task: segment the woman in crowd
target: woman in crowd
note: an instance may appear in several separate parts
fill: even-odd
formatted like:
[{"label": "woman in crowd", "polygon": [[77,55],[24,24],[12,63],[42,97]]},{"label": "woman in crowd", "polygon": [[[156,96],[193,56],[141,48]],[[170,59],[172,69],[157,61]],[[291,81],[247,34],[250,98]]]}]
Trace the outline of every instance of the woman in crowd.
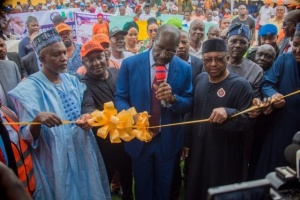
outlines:
[{"label": "woman in crowd", "polygon": [[109,33],[109,26],[108,22],[104,21],[103,20],[103,15],[102,13],[98,13],[97,16],[98,23],[96,23],[93,27],[93,35],[95,35],[101,33],[108,35]]},{"label": "woman in crowd", "polygon": [[155,18],[149,18],[147,21],[147,29],[148,39],[144,40],[141,45],[142,45],[140,49],[140,52],[142,52],[150,48],[151,46],[152,48],[152,41],[155,36],[157,32],[157,30],[159,26]]},{"label": "woman in crowd", "polygon": [[133,22],[128,22],[123,26],[123,30],[127,31],[129,33],[126,36],[126,50],[134,54],[138,53],[141,47],[138,43],[138,38],[139,28],[135,21],[131,21]]},{"label": "woman in crowd", "polygon": [[136,15],[133,19],[133,21],[138,21],[140,16],[142,13],[142,8],[141,4],[137,4],[135,8],[134,12]]}]

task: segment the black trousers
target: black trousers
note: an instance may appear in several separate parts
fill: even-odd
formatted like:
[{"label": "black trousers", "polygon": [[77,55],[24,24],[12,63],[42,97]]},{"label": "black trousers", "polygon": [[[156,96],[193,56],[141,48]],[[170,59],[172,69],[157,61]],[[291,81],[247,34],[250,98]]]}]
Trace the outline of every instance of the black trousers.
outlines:
[{"label": "black trousers", "polygon": [[110,184],[112,180],[115,172],[117,171],[119,172],[121,184],[123,192],[122,199],[125,200],[129,200],[133,199],[132,186],[133,179],[131,163],[131,159],[129,155],[125,152],[123,143],[117,143],[111,144],[110,140],[108,135],[106,139],[99,138],[96,134],[96,130],[97,129],[93,130],[100,150],[104,161],[109,181]]}]

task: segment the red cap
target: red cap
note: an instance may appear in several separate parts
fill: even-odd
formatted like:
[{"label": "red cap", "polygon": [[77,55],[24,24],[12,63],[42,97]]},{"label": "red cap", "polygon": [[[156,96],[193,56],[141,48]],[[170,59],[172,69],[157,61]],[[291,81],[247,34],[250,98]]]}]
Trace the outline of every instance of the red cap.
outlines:
[{"label": "red cap", "polygon": [[104,51],[104,48],[98,43],[94,41],[90,41],[86,42],[86,43],[82,45],[80,53],[81,57],[84,57],[85,56],[92,51],[98,50],[99,51]]},{"label": "red cap", "polygon": [[103,19],[103,14],[102,13],[98,13],[97,16],[97,18],[101,16]]}]

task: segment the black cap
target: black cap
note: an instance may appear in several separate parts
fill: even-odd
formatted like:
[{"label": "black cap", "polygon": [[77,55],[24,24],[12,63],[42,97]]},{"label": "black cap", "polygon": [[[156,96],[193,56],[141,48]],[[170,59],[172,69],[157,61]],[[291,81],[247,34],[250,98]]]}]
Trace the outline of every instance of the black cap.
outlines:
[{"label": "black cap", "polygon": [[119,29],[118,27],[114,27],[114,28],[110,30],[109,35],[109,37],[113,37],[117,35],[118,34],[127,35],[128,32],[124,30]]},{"label": "black cap", "polygon": [[205,41],[202,45],[202,53],[213,52],[227,52],[228,50],[227,51],[227,46],[224,40],[220,39],[216,39],[218,38],[214,39],[209,39]]},{"label": "black cap", "polygon": [[150,4],[149,3],[145,3],[144,7],[150,7]]}]

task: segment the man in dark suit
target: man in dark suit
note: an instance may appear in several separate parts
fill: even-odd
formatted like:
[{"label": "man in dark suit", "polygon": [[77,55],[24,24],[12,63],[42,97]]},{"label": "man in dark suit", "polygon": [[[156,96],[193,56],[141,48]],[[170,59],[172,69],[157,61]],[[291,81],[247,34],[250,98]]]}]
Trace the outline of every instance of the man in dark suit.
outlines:
[{"label": "man in dark suit", "polygon": [[183,60],[187,62],[191,65],[192,69],[192,81],[194,81],[194,80],[198,74],[200,74],[203,70],[203,63],[200,59],[195,56],[194,56],[189,53],[190,45],[190,38],[189,33],[183,30],[180,30],[181,37],[180,40],[179,46],[177,50],[176,55]]},{"label": "man in dark suit", "polygon": [[[189,64],[179,58],[175,55],[180,41],[180,32],[176,27],[169,25],[162,25],[158,30],[153,44],[153,48],[143,53],[124,59],[121,66],[117,82],[115,102],[116,108],[120,111],[134,106],[138,112],[146,111],[152,116],[149,120],[151,126],[181,122],[183,114],[191,110],[192,106],[192,93],[191,68]],[[142,142],[137,139],[125,143],[125,150],[131,156],[133,171],[135,182],[135,195],[136,199],[159,199],[164,200],[169,198],[174,166],[178,154],[181,150],[183,146],[183,136],[182,127],[178,126],[172,126],[161,128],[154,128],[148,129],[153,133],[153,137],[151,141],[146,143]],[[157,84],[156,75],[156,66],[165,66],[167,71],[166,83]],[[159,106],[162,100],[166,102],[166,106]]]},{"label": "man in dark suit", "polygon": [[7,93],[11,90],[21,81],[21,77],[17,66],[13,61],[5,60],[0,60],[0,97],[2,100],[2,104],[8,107],[14,111],[16,111],[13,103],[11,99],[11,98],[8,97]]},{"label": "man in dark suit", "polygon": [[18,69],[21,75],[21,64],[19,56],[17,52],[7,52],[7,47],[5,42],[1,37],[0,39],[0,60],[10,60],[14,62],[15,62],[18,67]]},{"label": "man in dark suit", "polygon": [[31,52],[25,56],[21,59],[21,64],[23,69],[24,69],[22,76],[22,77],[26,77],[38,71],[39,71],[38,63],[37,58],[35,52]]},{"label": "man in dark suit", "polygon": [[[38,59],[38,55],[33,51],[21,58],[22,73],[22,78],[25,77],[26,77],[40,70],[39,65],[41,65]],[[36,37],[36,36],[40,33],[36,31],[37,32],[33,32],[30,37],[30,46],[32,42]]]}]

